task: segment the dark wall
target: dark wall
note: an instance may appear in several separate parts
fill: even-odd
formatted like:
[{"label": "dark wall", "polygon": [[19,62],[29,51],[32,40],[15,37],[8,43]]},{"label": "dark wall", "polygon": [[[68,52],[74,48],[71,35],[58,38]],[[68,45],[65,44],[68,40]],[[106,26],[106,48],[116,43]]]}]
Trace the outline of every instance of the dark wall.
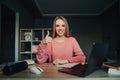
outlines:
[{"label": "dark wall", "polygon": [[119,1],[119,17],[120,15],[120,0]]},{"label": "dark wall", "polygon": [[15,12],[9,8],[4,5],[1,6],[1,12],[2,10],[1,15],[2,15],[1,18],[1,27],[2,25],[1,30],[1,43],[2,41],[1,46],[1,56],[5,58],[1,58],[1,62],[3,60],[5,62],[12,61],[10,62],[14,61],[15,53],[14,55],[15,48],[14,44],[15,46]]},{"label": "dark wall", "polygon": [[[1,0],[0,2],[0,54],[1,52]],[[0,55],[1,56],[1,53]],[[0,58],[1,58],[2,57],[0,57]]]},{"label": "dark wall", "polygon": [[118,55],[120,61],[120,44],[119,33],[120,29],[119,31],[120,22],[119,9],[119,3],[116,3],[116,4],[105,12],[104,13],[102,16],[103,17],[103,21],[102,19],[104,25],[103,26],[103,41],[109,43],[110,48],[109,51],[108,56],[107,54],[108,58],[115,58],[113,59],[117,58]]},{"label": "dark wall", "polygon": [[[0,57],[0,63],[3,63],[3,61],[1,61],[6,59],[7,62],[7,58],[3,55],[2,56],[3,52],[2,54],[2,49],[3,47],[1,47],[1,43],[4,43],[2,39],[1,40],[2,37],[1,36],[4,36],[5,32],[6,31],[2,32],[4,31],[1,31],[3,29],[6,29],[1,25],[2,23],[1,19],[3,15],[1,14],[2,12],[2,6],[1,5],[5,5],[7,7],[15,13],[18,12],[19,14],[19,27],[22,28],[32,28],[34,25],[34,19],[32,15],[31,15],[29,11],[27,11],[27,10],[23,5],[20,0],[11,0],[13,1],[9,0],[0,0]],[[9,52],[10,49],[6,49],[7,53],[8,54],[4,54],[6,55],[9,54],[10,50]],[[11,53],[15,54],[15,50],[12,52]],[[14,31],[15,26],[14,24],[13,28],[14,32],[15,30]],[[5,43],[8,44],[10,45],[10,42],[7,42],[9,43]],[[8,47],[4,47],[4,50],[6,48]],[[14,57],[9,57],[9,56],[7,57],[12,58]],[[7,29],[9,30],[9,26]],[[14,39],[15,41],[15,36]],[[15,20],[14,23],[15,24]],[[12,30],[11,28],[10,30]],[[9,35],[11,35],[10,33]],[[15,44],[11,44],[13,45]],[[12,46],[14,47],[16,46]],[[14,60],[13,58],[12,60]]]},{"label": "dark wall", "polygon": [[20,28],[23,27],[27,27],[25,28],[29,27],[27,28],[35,26],[34,25],[34,20],[32,15],[31,17],[31,15],[28,11],[24,6],[20,0],[11,0],[13,1],[9,0],[2,0],[2,4],[3,4],[7,6],[13,10],[13,11],[18,12],[19,12],[19,16],[20,20],[19,18],[20,23],[19,21],[20,25],[19,24]]}]

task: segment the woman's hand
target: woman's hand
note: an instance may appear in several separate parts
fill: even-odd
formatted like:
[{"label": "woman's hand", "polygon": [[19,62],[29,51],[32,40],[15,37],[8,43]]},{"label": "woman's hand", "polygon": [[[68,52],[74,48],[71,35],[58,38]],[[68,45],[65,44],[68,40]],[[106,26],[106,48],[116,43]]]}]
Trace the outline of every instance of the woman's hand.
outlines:
[{"label": "woman's hand", "polygon": [[46,37],[43,39],[43,43],[46,44],[50,43],[52,39],[53,38],[49,36],[50,34],[49,30],[48,32],[47,30],[47,34]]},{"label": "woman's hand", "polygon": [[58,59],[57,59],[53,61],[53,64],[58,65],[69,63],[68,60]]}]

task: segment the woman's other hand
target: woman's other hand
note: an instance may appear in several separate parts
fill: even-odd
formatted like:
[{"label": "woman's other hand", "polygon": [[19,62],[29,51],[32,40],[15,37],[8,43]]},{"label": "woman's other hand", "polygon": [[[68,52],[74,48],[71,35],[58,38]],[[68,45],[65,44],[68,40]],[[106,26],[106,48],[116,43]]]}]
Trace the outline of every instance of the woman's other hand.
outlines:
[{"label": "woman's other hand", "polygon": [[57,65],[61,65],[64,64],[69,63],[68,60],[61,59],[57,59],[53,61],[53,64]]}]

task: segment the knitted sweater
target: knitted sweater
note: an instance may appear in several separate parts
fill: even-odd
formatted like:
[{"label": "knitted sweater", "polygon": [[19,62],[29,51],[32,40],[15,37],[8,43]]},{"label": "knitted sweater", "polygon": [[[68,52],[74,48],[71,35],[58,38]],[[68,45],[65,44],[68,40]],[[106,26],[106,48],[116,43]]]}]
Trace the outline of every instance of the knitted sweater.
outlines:
[{"label": "knitted sweater", "polygon": [[47,61],[49,58],[49,62],[52,62],[57,59],[62,59],[66,60],[65,59],[69,61],[70,63],[74,62],[78,62],[82,63],[85,62],[86,57],[85,56],[78,43],[74,37],[68,37],[70,38],[66,38],[65,41],[61,42],[56,42],[56,40],[54,39],[52,39],[51,43],[49,43],[46,45],[41,42],[39,45],[37,55],[36,53],[37,62],[39,63],[43,63]]}]

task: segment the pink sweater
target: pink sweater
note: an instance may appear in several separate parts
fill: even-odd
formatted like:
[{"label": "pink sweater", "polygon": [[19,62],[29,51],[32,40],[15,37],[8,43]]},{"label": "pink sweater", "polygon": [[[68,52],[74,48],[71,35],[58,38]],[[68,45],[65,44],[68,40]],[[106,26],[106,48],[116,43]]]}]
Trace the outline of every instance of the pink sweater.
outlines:
[{"label": "pink sweater", "polygon": [[[36,53],[37,62],[39,63],[43,63],[47,61],[48,58],[50,63],[51,62],[52,62],[56,59],[66,59],[70,62],[72,63],[73,62],[81,62],[79,63],[85,62],[86,57],[85,56],[78,43],[75,38],[71,37],[67,38],[66,38],[64,42],[56,42],[54,38],[52,41],[52,42],[46,45],[41,42],[39,45],[37,55]],[[74,57],[73,55],[74,52]]]}]

